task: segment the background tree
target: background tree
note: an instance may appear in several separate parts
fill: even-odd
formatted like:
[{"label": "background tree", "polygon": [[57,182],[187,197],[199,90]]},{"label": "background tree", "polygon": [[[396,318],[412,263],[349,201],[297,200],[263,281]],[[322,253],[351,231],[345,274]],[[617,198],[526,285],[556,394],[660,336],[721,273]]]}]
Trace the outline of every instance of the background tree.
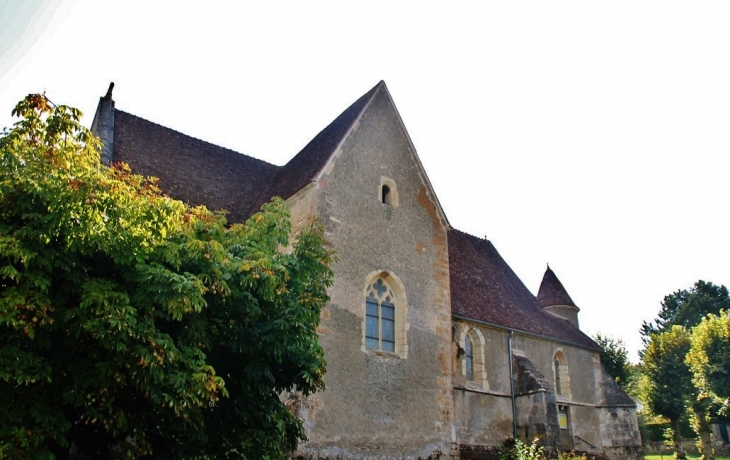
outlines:
[{"label": "background tree", "polygon": [[698,324],[707,314],[718,314],[723,310],[730,310],[730,293],[725,286],[699,280],[688,290],[679,290],[669,295],[665,296],[656,319],[652,322],[643,322],[641,329],[642,339],[646,345],[651,334],[663,332],[670,329],[675,324],[690,329]]},{"label": "background tree", "polygon": [[721,415],[725,417],[730,416],[730,375],[730,311],[724,311],[719,315],[710,315],[692,330],[691,348],[687,360],[693,372],[696,384],[706,395],[719,403]]},{"label": "background tree", "polygon": [[99,167],[98,141],[79,122],[79,110],[53,104],[42,95],[28,95],[12,112],[22,118],[0,141],[0,408],[0,458],[67,458],[71,444],[90,458],[203,458],[283,458],[303,436],[301,422],[285,408],[278,394],[295,389],[306,395],[322,388],[326,363],[315,332],[331,278],[331,253],[324,247],[323,232],[316,224],[303,230],[288,251],[291,226],[284,202],[276,199],[243,225],[228,226],[223,215],[187,206],[160,194],[153,180],[134,175],[123,164],[113,168]]},{"label": "background tree", "polygon": [[647,380],[645,400],[652,413],[662,416],[669,420],[674,436],[674,446],[676,458],[686,458],[681,442],[682,438],[679,424],[680,418],[686,414],[686,404],[692,394],[692,377],[689,368],[685,362],[685,357],[689,349],[690,341],[688,332],[680,326],[674,326],[664,332],[651,335],[645,350],[643,360],[643,367]]},{"label": "background tree", "polygon": [[622,340],[609,337],[597,333],[594,338],[601,348],[600,355],[601,363],[605,369],[624,390],[628,388],[632,375],[632,368],[628,359],[628,353]]},{"label": "background tree", "polygon": [[[657,317],[653,322],[644,322],[641,329],[642,339],[646,347],[640,354],[642,358],[654,336],[672,330],[674,326],[684,327],[687,331],[701,322],[704,317],[709,314],[717,314],[723,310],[730,309],[730,294],[727,287],[699,280],[688,290],[679,290],[665,297]],[[693,386],[685,405],[690,412],[693,427],[698,434],[701,446],[701,450],[705,456],[711,456],[711,443],[709,421],[711,401],[698,389]]]}]

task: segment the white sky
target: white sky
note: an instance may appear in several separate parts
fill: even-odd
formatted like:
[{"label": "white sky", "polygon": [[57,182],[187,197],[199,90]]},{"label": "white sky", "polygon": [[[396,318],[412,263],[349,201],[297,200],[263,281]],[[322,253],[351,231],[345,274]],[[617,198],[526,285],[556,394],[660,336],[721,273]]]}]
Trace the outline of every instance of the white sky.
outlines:
[{"label": "white sky", "polygon": [[45,91],[53,101],[82,108],[89,126],[98,100],[114,80],[116,107],[205,140],[282,165],[341,112],[380,80],[385,80],[450,221],[457,228],[490,239],[530,289],[536,293],[548,261],[579,307],[582,330],[623,339],[636,361],[641,321],[654,319],[663,296],[701,280],[730,285],[730,227],[728,177],[730,161],[730,2],[555,1],[467,2],[390,1],[228,2],[57,0],[0,0],[0,126],[11,125],[10,110],[26,93]]}]

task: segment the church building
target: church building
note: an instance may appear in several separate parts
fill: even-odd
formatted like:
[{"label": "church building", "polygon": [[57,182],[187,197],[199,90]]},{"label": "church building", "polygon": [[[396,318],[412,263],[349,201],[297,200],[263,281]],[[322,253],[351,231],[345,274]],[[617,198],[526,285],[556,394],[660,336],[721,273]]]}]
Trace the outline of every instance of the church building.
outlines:
[{"label": "church building", "polygon": [[338,256],[328,305],[322,312],[318,334],[327,360],[326,390],[306,398],[291,394],[287,402],[303,421],[308,439],[292,456],[296,458],[339,459],[458,459],[496,458],[497,447],[510,437],[530,443],[535,437],[549,449],[581,451],[605,459],[643,459],[635,403],[621,390],[601,366],[598,345],[579,329],[579,310],[553,271],[548,267],[536,297],[515,274],[491,242],[451,227],[384,82],[379,82],[326,127],[284,166],[277,166],[189,136],[115,108],[110,91],[100,101],[91,129],[103,140],[102,162],[127,162],[137,174],[159,177],[159,187],[172,197],[192,204],[227,210],[229,222],[243,222],[274,196],[282,197],[289,203],[294,229],[316,216],[325,225],[327,240]]}]

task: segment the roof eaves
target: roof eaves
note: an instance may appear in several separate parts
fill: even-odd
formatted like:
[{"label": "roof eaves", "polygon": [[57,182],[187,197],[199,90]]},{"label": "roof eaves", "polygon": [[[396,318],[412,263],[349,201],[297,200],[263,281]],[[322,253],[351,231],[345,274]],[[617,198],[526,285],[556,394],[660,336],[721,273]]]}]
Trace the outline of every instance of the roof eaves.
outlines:
[{"label": "roof eaves", "polygon": [[522,329],[501,325],[494,323],[452,313],[452,318],[464,321],[468,321],[497,329],[508,331],[528,336],[539,338],[550,341],[569,345],[586,349],[593,351],[600,351],[600,347],[597,346],[593,347],[576,342],[551,336],[528,331]]}]

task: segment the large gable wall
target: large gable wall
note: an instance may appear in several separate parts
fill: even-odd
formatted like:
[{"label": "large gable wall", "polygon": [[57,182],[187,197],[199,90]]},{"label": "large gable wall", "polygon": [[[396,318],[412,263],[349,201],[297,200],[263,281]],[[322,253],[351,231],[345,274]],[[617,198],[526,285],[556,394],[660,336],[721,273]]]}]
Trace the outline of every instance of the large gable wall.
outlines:
[{"label": "large gable wall", "polygon": [[[323,315],[321,340],[328,362],[327,389],[308,402],[307,434],[310,439],[306,447],[330,455],[371,455],[426,456],[449,448],[453,418],[451,370],[451,340],[446,228],[421,176],[421,171],[386,90],[382,88],[375,96],[317,183],[317,210],[327,228],[327,237],[340,258],[334,267],[334,284],[330,290],[332,300]],[[362,339],[366,276],[386,270],[399,279],[405,291],[408,307],[407,353],[405,357],[364,349]],[[384,205],[377,199],[382,175],[395,181],[399,198],[397,208]]]}]

